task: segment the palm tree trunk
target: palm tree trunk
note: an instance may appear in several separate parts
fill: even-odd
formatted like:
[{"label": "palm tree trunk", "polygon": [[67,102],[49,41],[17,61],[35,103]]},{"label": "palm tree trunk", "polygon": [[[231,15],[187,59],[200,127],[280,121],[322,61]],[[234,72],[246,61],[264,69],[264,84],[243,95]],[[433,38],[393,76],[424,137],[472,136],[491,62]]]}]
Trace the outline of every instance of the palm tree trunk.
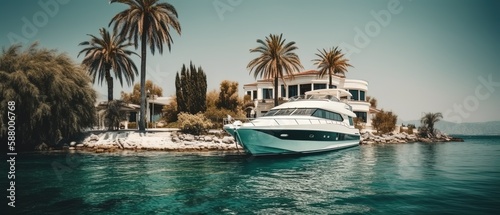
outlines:
[{"label": "palm tree trunk", "polygon": [[[145,84],[146,80],[146,34],[145,29],[143,29],[141,37],[141,63],[140,84],[140,112],[139,127],[139,131],[144,133],[145,129],[145,122],[146,108],[145,110],[146,102]],[[146,26],[146,23],[144,23],[144,26]]]},{"label": "palm tree trunk", "polygon": [[113,81],[109,70],[107,70],[106,73],[105,77],[107,82],[108,92],[108,105],[109,103],[109,102],[113,100]]},{"label": "palm tree trunk", "polygon": [[332,77],[331,70],[329,70],[329,89],[332,89],[333,87],[332,81]]},{"label": "palm tree trunk", "polygon": [[278,106],[278,78],[277,75],[274,79],[274,106]]}]

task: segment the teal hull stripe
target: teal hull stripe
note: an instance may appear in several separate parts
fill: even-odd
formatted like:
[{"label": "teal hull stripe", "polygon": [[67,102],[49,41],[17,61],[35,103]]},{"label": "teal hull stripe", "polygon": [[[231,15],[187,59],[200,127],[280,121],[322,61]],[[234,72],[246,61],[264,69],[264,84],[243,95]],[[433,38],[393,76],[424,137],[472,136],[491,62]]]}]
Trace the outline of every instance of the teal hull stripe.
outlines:
[{"label": "teal hull stripe", "polygon": [[294,140],[317,141],[333,141],[354,140],[359,140],[359,135],[353,135],[334,132],[325,131],[309,130],[274,130],[256,129],[256,131],[265,133],[267,134],[283,140]]}]

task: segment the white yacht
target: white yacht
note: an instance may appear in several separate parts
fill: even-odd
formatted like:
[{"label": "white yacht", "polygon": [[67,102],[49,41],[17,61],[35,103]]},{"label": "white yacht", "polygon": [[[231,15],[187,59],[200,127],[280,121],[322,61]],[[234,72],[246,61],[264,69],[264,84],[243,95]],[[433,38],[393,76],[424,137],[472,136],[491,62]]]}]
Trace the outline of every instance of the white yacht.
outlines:
[{"label": "white yacht", "polygon": [[273,108],[263,116],[246,123],[241,123],[239,120],[231,124],[224,125],[224,130],[233,135],[236,141],[242,145],[247,153],[257,156],[268,155],[311,153],[321,152],[342,149],[359,145],[360,137],[359,130],[354,127],[353,118],[357,116],[352,112],[351,106],[341,101],[341,98],[348,98],[351,96],[349,92],[341,89],[322,89],[306,92],[302,98],[292,98],[287,102]]}]

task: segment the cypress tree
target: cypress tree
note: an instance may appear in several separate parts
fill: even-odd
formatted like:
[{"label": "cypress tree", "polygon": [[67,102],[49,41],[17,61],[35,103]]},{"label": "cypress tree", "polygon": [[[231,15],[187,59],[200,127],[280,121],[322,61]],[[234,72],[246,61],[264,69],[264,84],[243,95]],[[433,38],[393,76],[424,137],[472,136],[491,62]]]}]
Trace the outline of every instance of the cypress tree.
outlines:
[{"label": "cypress tree", "polygon": [[206,109],[206,95],[207,87],[206,76],[201,67],[196,68],[194,64],[191,61],[188,69],[184,64],[181,70],[181,74],[177,73],[176,78],[176,86],[177,106],[179,112],[187,112],[191,114],[195,114],[199,112],[204,112]]}]

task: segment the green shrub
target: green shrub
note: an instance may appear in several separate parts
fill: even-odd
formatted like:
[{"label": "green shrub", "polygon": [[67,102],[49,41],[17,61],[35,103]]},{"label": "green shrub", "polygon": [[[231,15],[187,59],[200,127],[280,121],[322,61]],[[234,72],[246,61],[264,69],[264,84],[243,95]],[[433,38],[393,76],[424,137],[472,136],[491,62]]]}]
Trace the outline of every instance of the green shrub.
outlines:
[{"label": "green shrub", "polygon": [[137,127],[137,123],[135,122],[128,122],[128,129],[136,129]]},{"label": "green shrub", "polygon": [[212,125],[211,121],[206,118],[202,113],[192,114],[182,112],[178,114],[178,121],[180,130],[185,133],[195,134],[196,135],[204,133],[207,129],[211,128],[213,124]]},{"label": "green shrub", "polygon": [[406,133],[411,134],[415,133],[412,131],[416,128],[414,124],[409,124],[408,127],[408,132]]},{"label": "green shrub", "polygon": [[212,122],[212,128],[222,128],[223,124],[223,119],[227,118],[227,114],[233,117],[234,118],[239,119],[246,118],[244,113],[242,110],[238,110],[238,112],[237,113],[230,110],[225,109],[221,109],[214,107],[210,107],[204,112],[204,116]]},{"label": "green shrub", "polygon": [[173,99],[172,99],[170,103],[164,106],[163,107],[162,112],[163,114],[162,119],[166,121],[168,123],[175,122],[179,119],[177,117],[179,113],[177,109],[177,105],[178,106],[175,98]]},{"label": "green shrub", "polygon": [[393,114],[391,111],[386,112],[383,110],[379,111],[372,120],[372,124],[379,134],[385,134],[394,131],[395,127],[396,127],[397,115]]}]

